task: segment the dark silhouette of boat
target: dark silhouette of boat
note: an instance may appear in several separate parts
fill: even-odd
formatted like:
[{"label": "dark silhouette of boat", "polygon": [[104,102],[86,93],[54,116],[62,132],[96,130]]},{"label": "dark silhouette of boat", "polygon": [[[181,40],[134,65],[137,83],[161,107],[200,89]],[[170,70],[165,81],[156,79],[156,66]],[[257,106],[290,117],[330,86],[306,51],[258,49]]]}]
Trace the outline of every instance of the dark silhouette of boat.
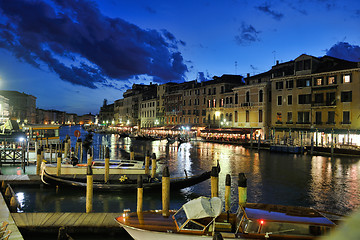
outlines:
[{"label": "dark silhouette of boat", "polygon": [[[117,178],[117,180],[113,179],[106,183],[102,181],[93,181],[93,191],[132,191],[137,189],[137,180],[133,179]],[[75,179],[52,175],[44,171],[42,175],[42,181],[49,185],[69,187],[73,188],[86,189],[86,179],[80,178]],[[191,176],[187,176],[175,178],[170,178],[170,190],[176,190],[186,188],[204,181],[210,178],[211,171],[208,171],[201,174]],[[162,184],[161,179],[157,179],[145,178],[143,181],[143,189],[160,190],[162,189]]]}]

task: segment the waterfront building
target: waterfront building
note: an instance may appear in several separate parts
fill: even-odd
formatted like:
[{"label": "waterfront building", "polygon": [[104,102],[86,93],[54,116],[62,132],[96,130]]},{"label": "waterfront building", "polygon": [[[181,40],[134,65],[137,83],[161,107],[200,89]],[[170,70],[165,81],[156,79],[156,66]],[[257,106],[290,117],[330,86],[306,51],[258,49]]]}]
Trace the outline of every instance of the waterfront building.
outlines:
[{"label": "waterfront building", "polygon": [[157,97],[155,97],[152,95],[149,97],[143,97],[145,98],[141,101],[140,108],[140,118],[141,128],[148,128],[156,126],[160,125],[159,124],[159,122],[157,120]]},{"label": "waterfront building", "polygon": [[114,124],[115,123],[114,118],[114,103],[110,104],[108,104],[106,99],[104,99],[103,104],[104,105],[100,108],[99,115],[99,123],[102,124],[106,125],[110,124]]},{"label": "waterfront building", "polygon": [[84,125],[88,125],[97,124],[97,116],[94,115],[90,113],[88,114],[83,114],[85,115],[78,116],[78,120],[79,124]]},{"label": "waterfront building", "polygon": [[10,119],[10,112],[9,99],[1,95],[0,96],[0,124],[2,124],[6,122]]},{"label": "waterfront building", "polygon": [[164,126],[165,120],[165,96],[167,84],[162,84],[157,86],[157,93],[156,112],[156,120],[157,126]]},{"label": "waterfront building", "polygon": [[[250,77],[249,73],[245,79],[245,85],[233,88],[233,93],[226,97],[225,106],[228,106],[228,102],[233,110],[233,116],[232,118],[229,112],[230,119],[226,121],[233,119],[232,127],[241,128],[243,133],[249,133],[253,132],[256,136],[260,136],[264,139],[269,133],[269,127],[271,124],[271,105],[269,102],[270,96],[270,83],[271,71],[270,71],[256,75]],[[231,95],[234,99],[232,105],[231,101]]]},{"label": "waterfront building", "polygon": [[164,124],[170,126],[168,125],[173,126],[181,123],[183,115],[182,114],[182,97],[183,93],[181,84],[175,83],[167,83],[166,85],[166,89],[164,97],[165,109],[165,114],[164,118],[165,120]]},{"label": "waterfront building", "polygon": [[124,119],[126,126],[135,126],[140,127],[141,125],[141,104],[143,99],[152,98],[156,98],[157,94],[157,84],[154,84],[150,83],[150,85],[133,84],[132,88],[127,90],[123,95],[124,101],[123,107],[124,106],[123,112],[122,119]]},{"label": "waterfront building", "polygon": [[114,101],[114,118],[115,124],[124,125],[126,124],[125,116],[124,99],[119,99]]},{"label": "waterfront building", "polygon": [[[203,93],[204,98],[206,102],[206,126],[213,128],[221,128],[221,122],[223,122],[223,127],[230,126],[223,121],[225,120],[230,122],[232,126],[232,121],[234,115],[235,109],[232,108],[234,100],[233,92],[233,88],[244,85],[243,77],[239,75],[231,75],[225,74],[220,77],[214,76],[213,80],[204,82],[204,87],[199,91]],[[228,118],[226,119],[226,114],[228,114]],[[228,102],[226,105],[226,98]],[[230,120],[230,113],[231,115],[231,121]]]},{"label": "waterfront building", "polygon": [[33,96],[28,94],[22,93],[15,91],[0,90],[0,95],[8,99],[8,103],[10,107],[8,108],[10,111],[10,118],[11,118],[20,122],[26,123],[33,124],[36,122],[36,97]]},{"label": "waterfront building", "polygon": [[359,133],[360,125],[359,117],[360,115],[359,103],[360,99],[359,89],[360,85],[360,63],[343,60],[327,56],[319,58],[304,54],[294,60],[286,63],[288,70],[287,72],[274,72],[271,81],[272,99],[271,103],[272,113],[271,117],[273,138],[281,139],[286,142],[286,139],[294,139],[309,144],[312,140],[316,144],[356,143],[360,143]]},{"label": "waterfront building", "polygon": [[195,127],[199,126],[203,123],[203,119],[200,118],[201,114],[201,110],[205,110],[204,105],[204,103],[200,104],[200,91],[199,86],[202,84],[200,84],[195,80],[196,81],[192,81],[180,84],[182,91],[182,109],[181,111],[182,115],[180,120],[179,123],[183,125],[187,125],[187,127]]}]

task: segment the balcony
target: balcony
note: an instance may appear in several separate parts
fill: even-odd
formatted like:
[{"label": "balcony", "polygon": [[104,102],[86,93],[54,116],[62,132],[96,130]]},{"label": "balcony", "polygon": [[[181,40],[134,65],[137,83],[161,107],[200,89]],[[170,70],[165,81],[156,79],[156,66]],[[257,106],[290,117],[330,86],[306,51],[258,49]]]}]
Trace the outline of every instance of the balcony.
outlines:
[{"label": "balcony", "polygon": [[336,107],[336,102],[338,101],[334,100],[333,101],[317,102],[313,102],[311,106],[314,107],[320,107],[318,108],[325,107]]}]

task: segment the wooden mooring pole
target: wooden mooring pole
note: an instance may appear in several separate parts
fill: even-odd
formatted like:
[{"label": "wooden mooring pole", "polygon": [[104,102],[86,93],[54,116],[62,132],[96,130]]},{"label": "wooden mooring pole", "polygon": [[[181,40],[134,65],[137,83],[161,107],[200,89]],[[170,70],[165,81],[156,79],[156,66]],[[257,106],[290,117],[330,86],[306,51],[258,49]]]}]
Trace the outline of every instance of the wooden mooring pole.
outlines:
[{"label": "wooden mooring pole", "polygon": [[93,176],[92,167],[93,166],[89,165],[87,167],[87,176],[86,199],[86,213],[88,213],[92,212],[93,204]]},{"label": "wooden mooring pole", "polygon": [[171,214],[169,212],[170,198],[170,175],[169,171],[168,166],[165,166],[162,176],[162,215],[166,217],[167,217]]},{"label": "wooden mooring pole", "polygon": [[225,188],[225,211],[229,211],[230,210],[231,202],[231,175],[229,174],[226,175]]},{"label": "wooden mooring pole", "polygon": [[213,165],[211,172],[211,197],[218,197],[218,167],[214,166]]},{"label": "wooden mooring pole", "polygon": [[137,213],[142,213],[143,209],[143,183],[142,176],[140,175],[138,175],[137,180]]},{"label": "wooden mooring pole", "polygon": [[106,147],[105,152],[105,177],[104,175],[105,180],[104,178],[105,183],[108,183],[109,179],[109,170],[110,160],[109,147]]},{"label": "wooden mooring pole", "polygon": [[241,206],[245,207],[247,200],[247,179],[244,173],[239,173],[238,186],[238,192],[239,206]]},{"label": "wooden mooring pole", "polygon": [[152,155],[152,159],[151,174],[151,178],[155,178],[156,172],[156,167],[157,169],[156,162],[156,155],[154,152]]},{"label": "wooden mooring pole", "polygon": [[145,174],[148,175],[149,175],[149,171],[150,159],[150,153],[148,150],[145,157]]}]

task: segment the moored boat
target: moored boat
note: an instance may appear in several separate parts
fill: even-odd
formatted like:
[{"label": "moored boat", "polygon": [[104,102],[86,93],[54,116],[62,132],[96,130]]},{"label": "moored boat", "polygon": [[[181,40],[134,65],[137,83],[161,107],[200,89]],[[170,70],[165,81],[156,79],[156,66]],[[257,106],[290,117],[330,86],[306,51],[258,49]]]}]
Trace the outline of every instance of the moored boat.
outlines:
[{"label": "moored boat", "polygon": [[247,203],[239,206],[236,213],[222,212],[221,199],[215,197],[210,199],[201,197],[185,203],[178,211],[171,211],[169,217],[164,217],[161,210],[130,213],[125,211],[123,215],[114,219],[135,239],[145,239],[149,240],[162,239],[166,239],[170,240],[175,239],[187,240],[194,239],[213,239],[214,233],[220,233],[224,239],[315,239],[329,232],[332,228],[336,226],[335,222],[326,217],[320,212],[311,208],[266,204]]},{"label": "moored boat", "polygon": [[[108,183],[104,183],[103,178],[100,180],[99,176],[95,182],[94,180],[93,186],[94,191],[135,191],[137,188],[137,181],[133,178],[127,176],[129,175],[122,175],[116,174]],[[82,189],[86,189],[86,178],[79,178],[75,179],[70,177],[60,176],[56,176],[52,174],[47,173],[47,171],[43,169],[42,173],[41,178],[44,183],[51,185],[58,185]],[[184,188],[189,187],[196,184],[206,180],[210,178],[210,171],[197,175],[174,178],[170,178],[170,186],[172,190],[176,190]],[[151,178],[145,175],[143,182],[143,189],[161,190],[162,186],[161,178]]]}]

